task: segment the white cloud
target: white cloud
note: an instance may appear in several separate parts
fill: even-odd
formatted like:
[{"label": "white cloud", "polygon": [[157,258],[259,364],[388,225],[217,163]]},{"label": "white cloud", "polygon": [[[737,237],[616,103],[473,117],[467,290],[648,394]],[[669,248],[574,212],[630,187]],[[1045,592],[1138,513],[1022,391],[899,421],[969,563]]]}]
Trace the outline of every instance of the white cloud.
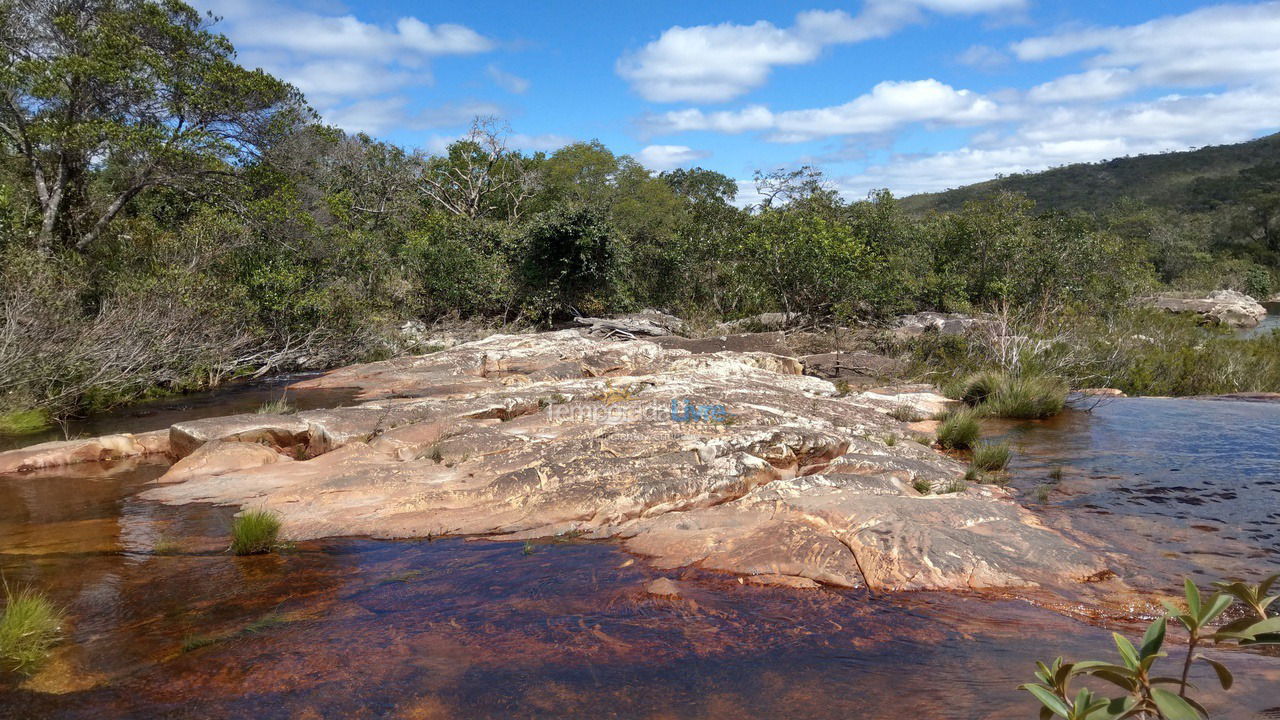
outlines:
[{"label": "white cloud", "polygon": [[514,94],[523,94],[529,89],[530,83],[527,79],[505,71],[500,68],[496,63],[490,63],[486,69],[486,73],[493,82],[505,90]]},{"label": "white cloud", "polygon": [[1272,79],[1280,70],[1280,2],[1268,2],[1252,5],[1216,5],[1181,15],[1159,18],[1133,26],[1094,28],[1068,31],[1024,40],[1010,46],[1020,60],[1037,61],[1086,53],[1087,72],[1058,79],[1034,89],[1032,99],[1050,102],[1115,98],[1148,87],[1184,88],[1247,84]]},{"label": "white cloud", "polygon": [[832,107],[774,112],[763,106],[751,106],[738,110],[706,113],[697,109],[672,111],[642,118],[641,127],[652,134],[700,131],[735,133],[770,130],[769,140],[780,142],[795,142],[840,135],[879,133],[915,122],[936,122],[952,124],[970,124],[990,121],[999,118],[1000,108],[993,101],[967,90],[957,90],[934,79],[917,81],[879,83],[869,92],[847,103]]},{"label": "white cloud", "polygon": [[635,158],[646,168],[659,171],[665,171],[688,165],[710,156],[709,152],[696,150],[687,146],[679,145],[649,145],[635,154]]},{"label": "white cloud", "polygon": [[1173,96],[1111,108],[1091,106],[1063,107],[1035,116],[1008,135],[988,134],[964,148],[930,155],[902,156],[840,180],[841,190],[849,197],[860,197],[872,188],[888,187],[898,194],[934,191],[985,180],[997,175],[1040,170],[1063,164],[1094,161],[1122,156],[1182,150],[1198,146],[1238,142],[1280,129],[1280,118],[1274,111],[1280,104],[1280,87],[1242,89],[1197,96]]},{"label": "white cloud", "polygon": [[814,62],[826,46],[859,42],[889,35],[906,26],[923,19],[923,11],[951,14],[969,14],[1024,7],[1026,0],[866,0],[862,11],[855,17],[842,10],[827,11],[815,10],[798,13],[792,27],[782,29],[765,20],[749,25],[727,23],[689,27],[673,26],[642,48],[620,57],[615,69],[643,98],[658,102],[696,101],[717,102],[729,100],[764,84],[774,67]]},{"label": "white cloud", "polygon": [[374,135],[394,130],[418,130],[465,125],[478,116],[502,115],[503,109],[495,104],[475,101],[448,104],[422,109],[411,109],[408,99],[401,95],[382,98],[373,98],[322,109],[321,113],[328,122],[349,132],[363,132]]},{"label": "white cloud", "polygon": [[980,44],[971,46],[957,56],[956,60],[962,64],[981,69],[996,69],[1009,63],[1009,57],[1002,52],[989,46]]}]

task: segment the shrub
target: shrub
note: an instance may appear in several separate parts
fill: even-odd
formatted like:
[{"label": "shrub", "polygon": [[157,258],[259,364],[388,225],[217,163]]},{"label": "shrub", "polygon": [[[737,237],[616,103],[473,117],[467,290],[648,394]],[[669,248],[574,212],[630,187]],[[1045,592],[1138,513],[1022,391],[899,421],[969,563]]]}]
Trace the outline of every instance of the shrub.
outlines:
[{"label": "shrub", "polygon": [[965,378],[959,386],[957,399],[970,406],[980,405],[1009,384],[1010,380],[1009,376],[999,371],[987,370],[974,373]]},{"label": "shrub", "polygon": [[901,422],[917,422],[923,419],[922,414],[914,408],[908,405],[903,404],[894,407],[888,412],[889,416]]},{"label": "shrub", "polygon": [[277,514],[266,510],[248,510],[237,516],[233,521],[231,531],[232,535],[231,552],[237,555],[247,555],[267,553],[276,548],[281,522]]},{"label": "shrub", "polygon": [[979,443],[973,447],[973,467],[983,471],[992,472],[1005,469],[1010,461],[1011,451],[1007,443]]},{"label": "shrub", "polygon": [[62,613],[42,594],[29,588],[15,591],[4,583],[5,609],[0,616],[0,657],[13,671],[27,673],[33,671],[46,657],[49,649],[61,638]]},{"label": "shrub", "polygon": [[1026,376],[1011,379],[988,396],[981,406],[982,411],[986,414],[997,417],[1020,419],[1040,419],[1061,413],[1066,404],[1067,386],[1061,379],[1048,376]]},{"label": "shrub", "polygon": [[980,435],[981,430],[975,411],[964,409],[949,413],[942,421],[937,432],[937,438],[940,445],[948,449],[969,449]]}]

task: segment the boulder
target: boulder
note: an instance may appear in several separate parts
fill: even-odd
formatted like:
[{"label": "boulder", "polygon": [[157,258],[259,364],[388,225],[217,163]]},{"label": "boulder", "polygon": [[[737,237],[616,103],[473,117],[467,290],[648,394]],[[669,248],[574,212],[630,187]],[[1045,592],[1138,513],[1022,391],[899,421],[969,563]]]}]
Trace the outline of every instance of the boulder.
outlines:
[{"label": "boulder", "polygon": [[213,440],[268,443],[282,449],[306,444],[310,436],[310,426],[298,416],[250,413],[218,418],[209,418],[182,422],[171,426],[169,430],[170,454],[179,459],[184,458],[206,443]]},{"label": "boulder", "polygon": [[176,462],[159,478],[155,482],[179,482],[202,477],[213,477],[231,472],[263,466],[291,459],[264,445],[251,442],[213,440],[202,445],[191,453]]},{"label": "boulder", "polygon": [[645,310],[638,313],[621,315],[610,318],[576,317],[575,322],[588,326],[588,333],[595,336],[607,337],[615,335],[626,337],[680,335],[684,329],[684,323],[679,318],[654,310]]},{"label": "boulder", "polygon": [[1242,328],[1256,327],[1267,314],[1266,308],[1250,296],[1231,290],[1217,290],[1204,297],[1189,297],[1171,294],[1158,296],[1152,302],[1153,306],[1170,312],[1189,313],[1196,313],[1210,323]]},{"label": "boulder", "polygon": [[900,337],[913,337],[928,332],[935,332],[941,335],[960,335],[989,323],[987,319],[956,313],[921,312],[898,317],[894,334]]},{"label": "boulder", "polygon": [[169,451],[168,429],[149,433],[111,435],[94,438],[47,442],[15,450],[0,452],[0,473],[19,472],[91,462],[103,462],[154,454],[162,454]]}]

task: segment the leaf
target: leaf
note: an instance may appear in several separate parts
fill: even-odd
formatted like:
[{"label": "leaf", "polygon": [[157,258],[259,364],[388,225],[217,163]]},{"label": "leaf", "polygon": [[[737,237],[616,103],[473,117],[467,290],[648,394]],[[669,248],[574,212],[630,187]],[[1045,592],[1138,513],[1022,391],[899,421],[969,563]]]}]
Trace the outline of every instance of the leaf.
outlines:
[{"label": "leaf", "polygon": [[1220,593],[1216,593],[1205,608],[1202,614],[1198,619],[1201,626],[1206,625],[1214,620],[1232,604],[1233,600],[1230,596]]},{"label": "leaf", "polygon": [[1275,617],[1252,624],[1241,632],[1246,635],[1253,636],[1262,634],[1275,633],[1280,632],[1280,617]]},{"label": "leaf", "polygon": [[1197,617],[1200,615],[1201,605],[1201,598],[1197,585],[1189,578],[1184,578],[1185,595],[1189,610],[1191,615]]},{"label": "leaf", "polygon": [[1157,655],[1164,642],[1166,631],[1166,619],[1162,617],[1151,624],[1144,635],[1141,648],[1140,657],[1144,659]]},{"label": "leaf", "polygon": [[1031,684],[1025,684],[1018,687],[1026,690],[1032,694],[1047,708],[1056,714],[1064,718],[1069,718],[1071,711],[1064,701],[1053,694],[1047,689],[1039,685]]},{"label": "leaf", "polygon": [[1131,669],[1137,669],[1139,666],[1139,657],[1137,651],[1129,640],[1121,635],[1113,632],[1113,639],[1121,655],[1127,666]]},{"label": "leaf", "polygon": [[1202,720],[1199,712],[1179,696],[1169,691],[1157,688],[1152,690],[1151,696],[1162,717],[1166,720]]},{"label": "leaf", "polygon": [[1223,690],[1229,690],[1233,683],[1233,677],[1230,671],[1223,664],[1202,655],[1197,655],[1197,658],[1202,660],[1209,664],[1214,670],[1218,677],[1221,686]]},{"label": "leaf", "polygon": [[1263,580],[1258,587],[1259,597],[1264,596],[1268,593],[1273,584],[1280,580],[1280,573],[1276,573]]}]

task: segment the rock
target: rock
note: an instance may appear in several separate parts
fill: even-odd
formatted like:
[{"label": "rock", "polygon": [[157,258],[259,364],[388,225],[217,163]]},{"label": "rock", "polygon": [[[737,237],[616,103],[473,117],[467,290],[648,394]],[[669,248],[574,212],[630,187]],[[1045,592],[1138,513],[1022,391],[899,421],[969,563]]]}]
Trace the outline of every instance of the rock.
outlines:
[{"label": "rock", "polygon": [[989,323],[987,319],[956,313],[921,312],[913,314],[899,316],[894,334],[903,337],[914,337],[929,331],[936,332],[941,335],[960,335]]},{"label": "rock", "polygon": [[1088,397],[1111,397],[1122,398],[1127,397],[1127,394],[1120,390],[1115,388],[1085,388],[1075,391],[1080,395]]},{"label": "rock", "polygon": [[721,352],[760,352],[787,357],[796,355],[787,345],[785,335],[781,332],[762,332],[725,335],[701,338],[688,338],[671,336],[655,337],[650,341],[664,348],[685,350],[697,354],[711,354]]},{"label": "rock", "polygon": [[752,584],[799,589],[814,589],[821,588],[820,584],[808,578],[767,573],[769,574],[751,575],[746,580]]},{"label": "rock", "polygon": [[641,312],[607,318],[575,317],[575,322],[589,326],[588,332],[592,335],[603,337],[618,335],[626,337],[645,336],[668,336],[681,334],[684,329],[683,321],[676,317],[653,310],[645,310]]},{"label": "rock", "polygon": [[682,594],[676,583],[668,578],[662,577],[651,581],[645,585],[645,589],[648,594],[657,596],[670,597],[678,597]]},{"label": "rock", "polygon": [[202,445],[215,440],[249,442],[266,442],[281,448],[287,448],[308,443],[310,426],[299,417],[287,415],[257,414],[251,413],[218,418],[211,418],[187,421],[172,425],[169,430],[170,453],[179,459],[189,455]]},{"label": "rock", "polygon": [[765,313],[719,324],[715,327],[727,333],[740,333],[744,332],[755,333],[759,332],[784,330],[809,324],[809,317],[799,313],[785,313],[774,312]]},{"label": "rock", "polygon": [[897,359],[864,351],[839,352],[831,352],[802,356],[800,360],[807,374],[830,379],[836,379],[850,377],[864,378],[875,377],[890,377],[899,374],[903,368],[903,362]]},{"label": "rock", "polygon": [[358,406],[286,416],[241,416],[175,426],[175,435],[203,442],[258,437],[279,448],[305,441],[312,459],[260,465],[148,488],[141,497],[168,503],[210,502],[279,511],[292,539],[361,535],[390,538],[453,534],[515,541],[568,534],[615,540],[660,568],[699,567],[745,575],[785,576],[818,583],[891,589],[998,587],[1067,582],[1105,569],[1100,560],[1040,523],[1003,493],[983,486],[948,495],[920,495],[911,485],[944,486],[964,475],[963,464],[909,439],[890,447],[875,439],[903,429],[885,410],[907,399],[924,404],[946,400],[915,386],[840,398],[830,382],[801,374],[798,360],[766,353],[722,351],[698,354],[648,341],[603,339],[575,329],[534,335],[497,336],[418,358],[402,358],[341,369],[298,385],[352,387],[369,400]]},{"label": "rock", "polygon": [[94,438],[49,442],[0,453],[0,473],[19,472],[91,462],[100,462],[169,452],[168,429],[149,433],[111,435]]},{"label": "rock", "polygon": [[931,418],[961,404],[960,402],[938,394],[932,386],[924,385],[904,385],[870,389],[857,395],[856,399],[887,413],[892,412],[900,408],[908,408],[922,419]]},{"label": "rock", "polygon": [[180,482],[201,477],[212,477],[232,472],[292,460],[287,457],[264,445],[252,442],[213,440],[202,445],[172,465],[156,482]]},{"label": "rock", "polygon": [[1267,309],[1250,296],[1231,290],[1217,290],[1202,298],[1190,297],[1168,294],[1159,296],[1153,300],[1152,306],[1171,312],[1192,312],[1200,314],[1205,320],[1217,324],[1243,328],[1256,327],[1267,314]]}]

